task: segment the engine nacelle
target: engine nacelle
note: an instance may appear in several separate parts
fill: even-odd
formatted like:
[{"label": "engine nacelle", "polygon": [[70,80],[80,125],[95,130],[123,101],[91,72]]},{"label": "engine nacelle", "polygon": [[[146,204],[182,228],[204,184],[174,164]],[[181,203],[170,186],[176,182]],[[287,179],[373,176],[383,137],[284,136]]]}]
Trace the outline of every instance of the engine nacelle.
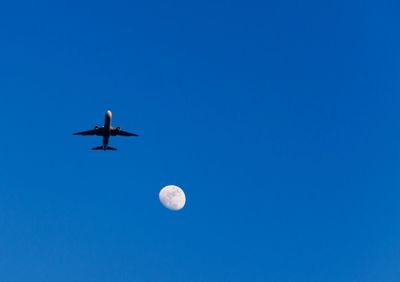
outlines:
[{"label": "engine nacelle", "polygon": [[95,126],[94,129],[97,130],[100,128],[97,126]]},{"label": "engine nacelle", "polygon": [[117,136],[119,133],[121,128],[119,127],[114,127],[116,128],[112,128],[111,132],[110,132],[112,136]]}]

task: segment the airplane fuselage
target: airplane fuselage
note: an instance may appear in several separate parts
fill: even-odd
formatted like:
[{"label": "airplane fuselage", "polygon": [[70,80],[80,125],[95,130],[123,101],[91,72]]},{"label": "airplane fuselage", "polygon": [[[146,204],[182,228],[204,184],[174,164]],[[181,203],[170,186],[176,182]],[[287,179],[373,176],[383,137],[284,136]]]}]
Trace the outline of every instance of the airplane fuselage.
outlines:
[{"label": "airplane fuselage", "polygon": [[111,125],[112,115],[111,111],[107,111],[105,115],[105,121],[102,134],[103,138],[103,148],[105,151],[108,145],[109,141],[109,140],[111,133]]}]

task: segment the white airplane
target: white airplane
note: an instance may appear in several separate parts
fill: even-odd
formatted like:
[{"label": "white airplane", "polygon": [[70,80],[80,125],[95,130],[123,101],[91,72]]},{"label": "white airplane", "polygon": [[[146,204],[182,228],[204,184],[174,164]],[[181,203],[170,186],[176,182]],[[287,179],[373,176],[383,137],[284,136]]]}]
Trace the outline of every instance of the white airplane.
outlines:
[{"label": "white airplane", "polygon": [[122,128],[118,127],[112,127],[111,124],[112,114],[110,110],[108,110],[105,115],[105,122],[103,127],[99,127],[97,126],[92,130],[84,131],[75,133],[72,135],[82,135],[87,136],[91,135],[102,136],[103,138],[103,145],[101,146],[95,147],[91,149],[93,150],[117,150],[116,148],[109,146],[108,145],[110,136],[139,136],[138,134],[132,133],[127,132],[120,129]]}]

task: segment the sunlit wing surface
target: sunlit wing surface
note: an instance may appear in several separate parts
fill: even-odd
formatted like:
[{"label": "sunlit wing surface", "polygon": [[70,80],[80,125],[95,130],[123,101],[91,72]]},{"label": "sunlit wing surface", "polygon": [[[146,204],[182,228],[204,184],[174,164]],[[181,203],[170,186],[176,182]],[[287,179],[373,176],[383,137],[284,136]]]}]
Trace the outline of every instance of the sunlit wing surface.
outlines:
[{"label": "sunlit wing surface", "polygon": [[98,131],[94,130],[88,130],[86,131],[80,131],[82,132],[73,133],[73,135],[96,135],[96,132]]}]

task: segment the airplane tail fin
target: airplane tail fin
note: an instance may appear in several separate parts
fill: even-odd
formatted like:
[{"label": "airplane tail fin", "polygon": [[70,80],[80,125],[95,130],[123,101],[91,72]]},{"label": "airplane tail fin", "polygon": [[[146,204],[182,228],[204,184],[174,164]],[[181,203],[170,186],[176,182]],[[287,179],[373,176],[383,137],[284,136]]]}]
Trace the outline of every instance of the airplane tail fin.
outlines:
[{"label": "airplane tail fin", "polygon": [[115,151],[118,149],[110,146],[105,147],[103,146],[99,146],[97,147],[92,148],[92,150],[111,150]]}]

